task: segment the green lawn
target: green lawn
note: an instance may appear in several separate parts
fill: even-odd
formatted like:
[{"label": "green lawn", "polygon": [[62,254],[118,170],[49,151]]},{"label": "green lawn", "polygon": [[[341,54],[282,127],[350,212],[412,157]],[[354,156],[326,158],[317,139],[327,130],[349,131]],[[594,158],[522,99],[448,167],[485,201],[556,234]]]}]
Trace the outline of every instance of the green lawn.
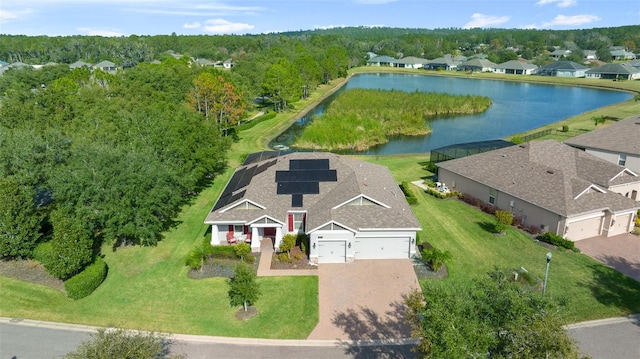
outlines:
[{"label": "green lawn", "polygon": [[[419,204],[413,208],[423,227],[420,239],[428,242],[439,249],[451,251],[453,260],[449,267],[449,278],[441,281],[442,286],[454,282],[466,284],[479,275],[483,275],[497,266],[501,268],[514,269],[523,267],[539,278],[543,278],[546,264],[546,254],[550,250],[534,242],[529,236],[514,228],[509,228],[504,236],[496,236],[485,230],[486,224],[493,223],[493,217],[458,200],[441,200],[426,194],[416,188]],[[568,251],[551,250],[553,256],[550,266],[547,295],[551,297],[566,297],[570,304],[565,316],[568,323],[630,314],[640,312],[640,283],[621,274],[605,266],[585,255]]]},{"label": "green lawn", "polygon": [[[69,300],[61,293],[43,286],[29,284],[0,276],[0,316],[17,317],[104,326],[108,325],[176,333],[273,338],[306,338],[318,321],[317,277],[271,277],[258,279],[264,293],[257,304],[258,316],[246,322],[236,321],[233,317],[236,308],[230,308],[227,298],[227,286],[222,279],[191,280],[187,278],[187,267],[182,264],[182,258],[207,235],[203,220],[243,155],[266,149],[266,144],[298,118],[299,113],[288,112],[240,133],[240,140],[231,147],[228,157],[229,168],[182,210],[175,226],[156,247],[137,247],[121,248],[114,252],[107,247],[103,251],[110,270],[107,279],[91,296],[78,301]],[[524,267],[539,277],[543,275],[546,250],[518,231],[510,230],[505,237],[495,237],[482,229],[481,224],[490,221],[490,217],[456,200],[441,201],[419,192],[419,204],[413,208],[423,227],[421,238],[441,249],[449,250],[454,254],[449,278],[438,282],[442,285],[452,282],[468,282],[497,265],[512,268]],[[550,271],[548,296],[565,296],[571,300],[571,308],[567,315],[568,322],[640,312],[640,284],[580,254],[555,252]],[[415,180],[427,175],[420,165],[428,160],[429,154],[358,157],[389,167],[398,182]],[[294,105],[303,112],[312,107],[343,81],[323,86],[308,99]],[[640,104],[630,100],[603,111],[609,116],[620,116],[640,112]],[[617,83],[627,87],[640,87],[640,81]],[[575,117],[588,125],[591,113]]]}]

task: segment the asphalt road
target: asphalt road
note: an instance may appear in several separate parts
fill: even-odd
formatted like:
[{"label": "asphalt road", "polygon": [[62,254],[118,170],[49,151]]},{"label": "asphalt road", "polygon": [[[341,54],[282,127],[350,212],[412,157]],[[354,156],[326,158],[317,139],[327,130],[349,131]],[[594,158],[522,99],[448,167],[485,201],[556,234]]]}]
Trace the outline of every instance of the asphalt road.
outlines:
[{"label": "asphalt road", "polygon": [[[285,340],[281,341],[273,340],[176,335],[170,351],[174,354],[180,354],[189,359],[206,358],[276,358],[289,359],[298,358],[313,359],[342,358],[394,358],[403,359],[416,358],[410,350],[413,345],[355,345],[350,342],[335,343],[328,341]],[[60,358],[69,352],[75,350],[78,344],[88,339],[95,328],[82,326],[32,321],[13,321],[8,318],[0,318],[0,359],[45,359]],[[577,340],[580,351],[594,359],[640,359],[640,314],[630,317],[608,319],[571,325],[567,328],[569,335]]]}]

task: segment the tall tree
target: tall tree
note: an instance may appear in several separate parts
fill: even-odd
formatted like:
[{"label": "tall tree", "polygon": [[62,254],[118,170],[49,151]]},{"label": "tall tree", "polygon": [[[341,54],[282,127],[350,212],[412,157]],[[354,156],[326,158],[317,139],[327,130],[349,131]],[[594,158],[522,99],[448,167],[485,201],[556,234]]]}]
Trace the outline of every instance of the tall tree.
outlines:
[{"label": "tall tree", "polygon": [[287,59],[281,59],[266,70],[262,86],[264,93],[271,97],[275,107],[275,110],[279,112],[284,111],[288,108],[288,103],[294,102],[298,100],[302,97],[302,79],[299,72],[297,72],[294,66]]},{"label": "tall tree", "polygon": [[29,257],[41,235],[41,231],[42,214],[38,212],[35,203],[35,199],[36,191],[28,185],[22,184],[13,176],[0,178],[0,257]]},{"label": "tall tree", "polygon": [[241,94],[231,82],[226,80],[222,75],[208,72],[203,72],[193,80],[194,87],[189,94],[190,100],[196,111],[203,113],[206,119],[214,118],[221,132],[232,126],[237,124],[244,114],[244,105]]},{"label": "tall tree", "polygon": [[245,311],[247,311],[248,306],[255,304],[261,294],[258,284],[256,281],[256,276],[253,270],[248,264],[240,263],[236,268],[234,272],[234,277],[228,280],[229,288],[228,294],[231,306],[238,306],[242,305]]},{"label": "tall tree", "polygon": [[407,318],[413,329],[413,335],[420,339],[415,351],[428,358],[578,358],[578,352],[574,342],[563,328],[558,306],[542,298],[541,293],[524,288],[520,283],[512,281],[507,272],[496,270],[487,277],[480,278],[468,286],[443,286],[435,284],[428,285],[423,295],[415,291],[404,297],[408,308]]}]

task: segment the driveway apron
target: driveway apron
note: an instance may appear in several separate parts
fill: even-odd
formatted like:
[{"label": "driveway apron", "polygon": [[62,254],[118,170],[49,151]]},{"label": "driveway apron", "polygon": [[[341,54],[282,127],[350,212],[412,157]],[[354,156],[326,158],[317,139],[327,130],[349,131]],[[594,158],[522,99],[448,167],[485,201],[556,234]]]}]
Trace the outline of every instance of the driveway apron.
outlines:
[{"label": "driveway apron", "polygon": [[640,282],[640,237],[629,233],[608,238],[604,237],[597,237],[580,240],[575,242],[576,247],[583,253]]},{"label": "driveway apron", "polygon": [[405,308],[402,296],[413,289],[421,290],[410,259],[399,259],[397,260],[359,260],[352,263],[338,264],[320,264],[318,269],[319,281],[319,322],[308,338],[316,340],[361,340],[410,338],[410,328],[405,321]]}]

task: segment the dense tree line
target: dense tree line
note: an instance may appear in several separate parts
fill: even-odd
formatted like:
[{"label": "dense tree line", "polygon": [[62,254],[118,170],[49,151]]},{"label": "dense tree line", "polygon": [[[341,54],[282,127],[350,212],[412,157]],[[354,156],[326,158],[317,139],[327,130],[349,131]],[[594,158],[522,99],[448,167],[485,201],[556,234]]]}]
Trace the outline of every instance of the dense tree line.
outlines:
[{"label": "dense tree line", "polygon": [[[160,65],[142,65],[114,74],[81,69],[69,70],[68,66],[45,67],[38,70],[25,69],[8,71],[0,79],[0,179],[0,257],[30,257],[36,254],[54,276],[68,279],[90,263],[104,242],[113,245],[132,244],[155,245],[172,222],[182,204],[207,183],[225,166],[225,152],[230,140],[221,134],[221,128],[228,125],[227,118],[209,120],[188,102],[189,94],[195,91],[194,80],[201,76],[214,77],[217,91],[234,87],[219,71],[191,68],[181,61],[169,60]],[[244,103],[240,101],[224,113],[245,113]],[[220,108],[220,100],[211,106]]]}]

